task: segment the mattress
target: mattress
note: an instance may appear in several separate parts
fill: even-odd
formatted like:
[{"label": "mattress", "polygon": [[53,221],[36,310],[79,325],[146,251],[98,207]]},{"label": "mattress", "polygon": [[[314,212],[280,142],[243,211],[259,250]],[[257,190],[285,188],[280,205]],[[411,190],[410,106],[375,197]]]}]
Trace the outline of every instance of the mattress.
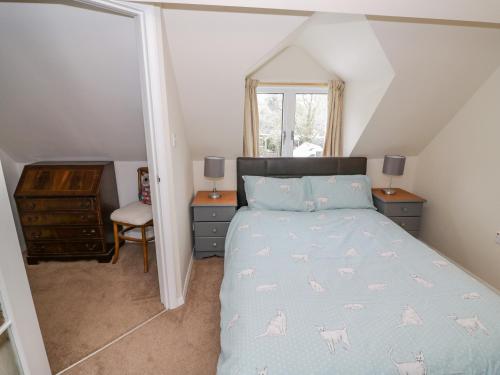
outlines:
[{"label": "mattress", "polygon": [[241,208],[234,217],[227,234],[224,276],[220,293],[221,307],[221,350],[217,370],[219,375],[384,374],[500,374],[500,296],[374,210],[338,210],[311,212],[258,211]]}]

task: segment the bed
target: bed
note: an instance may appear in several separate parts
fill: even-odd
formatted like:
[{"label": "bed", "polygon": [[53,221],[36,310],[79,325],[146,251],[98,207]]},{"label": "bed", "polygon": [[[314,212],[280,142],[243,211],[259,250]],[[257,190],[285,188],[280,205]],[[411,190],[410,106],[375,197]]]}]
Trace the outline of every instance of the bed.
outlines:
[{"label": "bed", "polygon": [[241,207],[231,222],[227,235],[223,282],[220,293],[221,307],[221,352],[216,373],[220,375],[388,374],[500,374],[500,296],[380,214],[370,209],[344,209],[303,212],[248,210],[242,175],[293,177],[307,175],[366,174],[366,158],[279,159],[262,159],[240,158],[238,162],[238,201]]}]

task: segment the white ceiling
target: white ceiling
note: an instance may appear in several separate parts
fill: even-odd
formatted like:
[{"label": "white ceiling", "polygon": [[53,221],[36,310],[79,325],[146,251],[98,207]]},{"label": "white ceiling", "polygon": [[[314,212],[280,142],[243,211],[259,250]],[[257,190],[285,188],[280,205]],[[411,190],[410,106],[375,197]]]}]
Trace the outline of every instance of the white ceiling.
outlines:
[{"label": "white ceiling", "polygon": [[193,158],[197,160],[211,154],[234,158],[241,155],[244,93],[244,79],[258,61],[304,22],[308,18],[300,15],[288,15],[239,12],[204,11],[172,9],[164,9],[165,26],[186,127]]},{"label": "white ceiling", "polygon": [[76,7],[60,4],[29,3],[25,2],[9,3],[0,2],[0,147],[16,161],[23,162],[45,159],[78,159],[145,160],[146,156],[134,19],[87,8],[83,6]]},{"label": "white ceiling", "polygon": [[491,27],[482,27],[453,23],[393,20],[372,18],[370,23],[395,72],[393,81],[353,150],[353,154],[380,157],[387,153],[400,153],[408,155],[417,155],[451,119],[500,64],[500,29]]}]

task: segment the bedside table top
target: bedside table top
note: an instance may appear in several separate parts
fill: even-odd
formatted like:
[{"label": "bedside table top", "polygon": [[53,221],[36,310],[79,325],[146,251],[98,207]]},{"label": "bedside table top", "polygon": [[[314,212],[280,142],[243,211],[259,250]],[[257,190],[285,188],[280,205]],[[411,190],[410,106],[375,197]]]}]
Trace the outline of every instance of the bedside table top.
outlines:
[{"label": "bedside table top", "polygon": [[420,197],[405,190],[399,188],[395,188],[396,193],[392,195],[388,195],[384,194],[381,188],[373,188],[372,193],[376,198],[386,203],[402,203],[406,202],[410,203],[416,203],[414,202],[423,203],[427,201]]},{"label": "bedside table top", "polygon": [[237,198],[236,191],[217,191],[221,194],[221,198],[217,199],[211,199],[208,195],[212,191],[198,191],[196,195],[191,204],[191,206],[232,206],[237,207]]}]

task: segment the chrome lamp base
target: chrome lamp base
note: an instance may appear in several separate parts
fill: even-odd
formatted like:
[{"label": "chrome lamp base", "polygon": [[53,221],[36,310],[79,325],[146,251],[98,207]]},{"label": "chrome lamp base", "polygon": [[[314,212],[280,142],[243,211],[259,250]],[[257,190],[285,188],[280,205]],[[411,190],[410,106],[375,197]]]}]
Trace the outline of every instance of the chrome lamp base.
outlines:
[{"label": "chrome lamp base", "polygon": [[209,198],[214,199],[219,199],[221,198],[221,194],[214,189],[213,191],[208,194]]},{"label": "chrome lamp base", "polygon": [[382,190],[384,194],[388,195],[392,195],[396,194],[396,190],[392,188],[383,188]]}]

